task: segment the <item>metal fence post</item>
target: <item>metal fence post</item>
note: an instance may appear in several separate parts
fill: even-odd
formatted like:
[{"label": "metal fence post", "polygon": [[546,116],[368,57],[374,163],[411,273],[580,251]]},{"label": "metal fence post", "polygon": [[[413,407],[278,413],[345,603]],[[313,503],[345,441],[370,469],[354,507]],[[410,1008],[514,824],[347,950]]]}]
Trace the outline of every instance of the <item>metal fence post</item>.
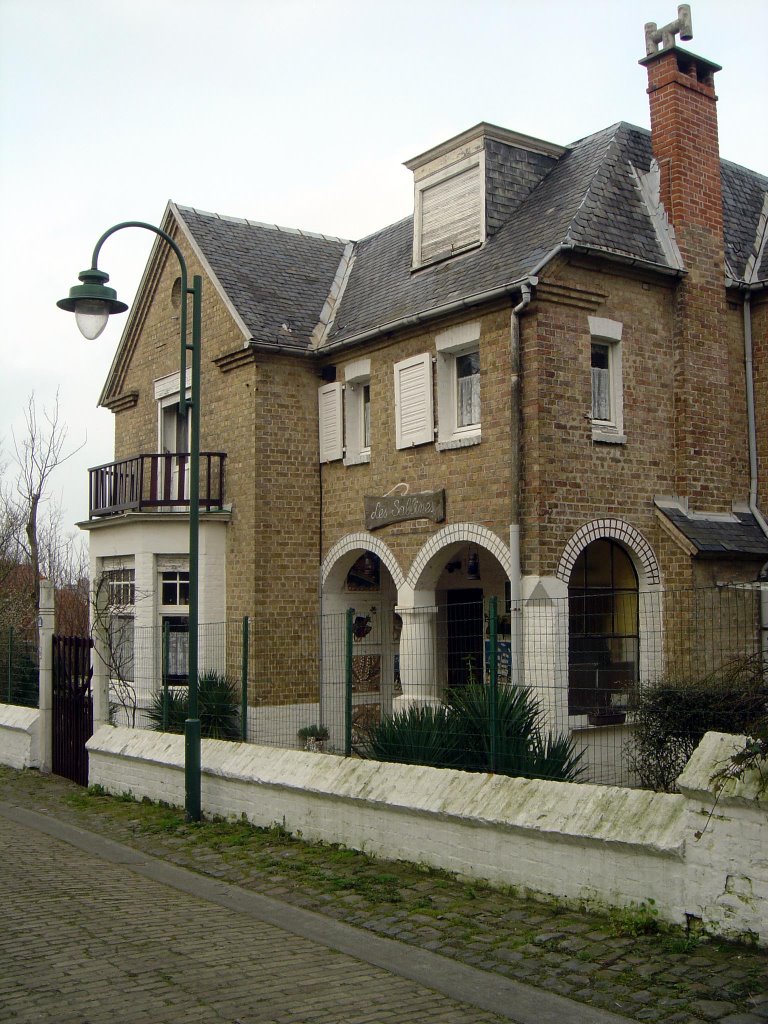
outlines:
[{"label": "metal fence post", "polygon": [[345,756],[350,756],[352,752],[352,721],[353,705],[352,694],[353,674],[352,670],[353,660],[353,632],[354,608],[347,609],[346,622],[345,645],[345,737],[344,750]]},{"label": "metal fence post", "polygon": [[242,625],[242,657],[241,680],[242,689],[241,696],[241,741],[246,742],[248,738],[248,671],[249,649],[249,617],[244,615]]},{"label": "metal fence post", "polygon": [[494,773],[497,767],[498,747],[498,649],[497,632],[498,628],[497,597],[492,595],[489,602],[489,709],[490,716],[489,727],[490,736],[489,751],[489,770]]},{"label": "metal fence post", "polygon": [[13,626],[11,625],[8,629],[7,665],[7,700],[8,704],[12,704],[12,675],[13,653]]},{"label": "metal fence post", "polygon": [[170,641],[170,625],[167,620],[163,624],[162,658],[163,705],[163,716],[162,723],[163,731],[167,731],[169,722],[169,701],[168,678],[169,655]]}]

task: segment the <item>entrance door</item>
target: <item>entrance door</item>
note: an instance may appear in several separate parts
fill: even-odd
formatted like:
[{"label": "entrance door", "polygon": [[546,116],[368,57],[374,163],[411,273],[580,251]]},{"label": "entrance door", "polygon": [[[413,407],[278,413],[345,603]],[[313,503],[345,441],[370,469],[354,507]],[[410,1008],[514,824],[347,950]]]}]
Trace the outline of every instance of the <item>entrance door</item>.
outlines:
[{"label": "entrance door", "polygon": [[162,406],[160,421],[160,451],[167,457],[163,460],[162,471],[162,496],[164,501],[173,505],[178,504],[182,505],[188,497],[188,459],[190,431],[190,411],[188,407],[187,415],[183,417],[179,415],[179,402]]},{"label": "entrance door", "polygon": [[468,588],[447,591],[447,615],[448,687],[466,686],[469,682],[482,683],[484,674],[483,659],[483,592],[481,588]]}]

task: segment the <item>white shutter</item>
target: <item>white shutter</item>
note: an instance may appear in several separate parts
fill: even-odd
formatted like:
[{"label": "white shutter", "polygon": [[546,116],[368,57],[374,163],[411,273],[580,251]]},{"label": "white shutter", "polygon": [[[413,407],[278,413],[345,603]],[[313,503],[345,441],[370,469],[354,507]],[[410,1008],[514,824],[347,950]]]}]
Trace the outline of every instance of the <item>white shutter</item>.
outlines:
[{"label": "white shutter", "polygon": [[319,457],[321,463],[337,460],[343,458],[342,386],[340,382],[335,382],[321,387],[318,392],[319,412]]},{"label": "white shutter", "polygon": [[431,442],[434,437],[434,429],[432,395],[431,359],[429,352],[400,362],[394,365],[395,391],[396,446],[400,449]]},{"label": "white shutter", "polygon": [[476,165],[460,173],[424,189],[421,196],[421,230],[420,253],[422,263],[455,252],[481,240],[482,217],[481,212],[481,179],[480,166]]}]

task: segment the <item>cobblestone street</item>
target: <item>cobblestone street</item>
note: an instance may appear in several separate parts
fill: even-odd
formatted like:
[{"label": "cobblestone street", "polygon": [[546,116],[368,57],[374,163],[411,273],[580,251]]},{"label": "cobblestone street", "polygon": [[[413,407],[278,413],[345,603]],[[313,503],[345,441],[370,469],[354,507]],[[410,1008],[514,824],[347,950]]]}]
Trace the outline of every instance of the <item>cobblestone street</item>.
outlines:
[{"label": "cobblestone street", "polygon": [[641,934],[645,921],[584,914],[425,872],[414,866],[370,862],[348,851],[314,847],[277,835],[264,854],[233,826],[185,826],[173,811],[89,795],[63,780],[1,768],[0,777],[0,835],[4,916],[0,1019],[12,1021],[145,1022],[217,1021],[248,1022],[484,1022],[510,1020],[527,1023],[638,1020],[679,1024],[713,1020],[722,1024],[764,1024],[768,1019],[768,956],[757,950],[687,937],[681,933]]}]

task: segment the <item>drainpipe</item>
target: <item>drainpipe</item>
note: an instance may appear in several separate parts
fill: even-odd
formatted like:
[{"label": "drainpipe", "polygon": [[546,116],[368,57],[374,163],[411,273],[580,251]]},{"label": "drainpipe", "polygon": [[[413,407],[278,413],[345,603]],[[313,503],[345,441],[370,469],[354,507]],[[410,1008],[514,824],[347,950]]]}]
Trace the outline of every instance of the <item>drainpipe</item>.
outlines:
[{"label": "drainpipe", "polygon": [[[744,293],[743,313],[745,361],[745,373],[748,431],[749,467],[750,480],[749,499],[749,509],[763,532],[768,538],[768,525],[757,507],[758,489],[758,468],[753,370],[751,306],[751,295],[749,291]],[[761,646],[764,662],[768,665],[768,584],[768,562],[759,576],[762,583],[760,601]]]},{"label": "drainpipe", "polygon": [[513,682],[520,685],[523,681],[522,636],[522,584],[520,546],[520,480],[521,476],[520,459],[520,385],[520,317],[530,303],[532,287],[538,283],[536,277],[532,277],[521,286],[521,301],[512,309],[510,340],[510,449],[513,462],[510,487],[510,592],[511,624],[510,633],[511,677]]}]

